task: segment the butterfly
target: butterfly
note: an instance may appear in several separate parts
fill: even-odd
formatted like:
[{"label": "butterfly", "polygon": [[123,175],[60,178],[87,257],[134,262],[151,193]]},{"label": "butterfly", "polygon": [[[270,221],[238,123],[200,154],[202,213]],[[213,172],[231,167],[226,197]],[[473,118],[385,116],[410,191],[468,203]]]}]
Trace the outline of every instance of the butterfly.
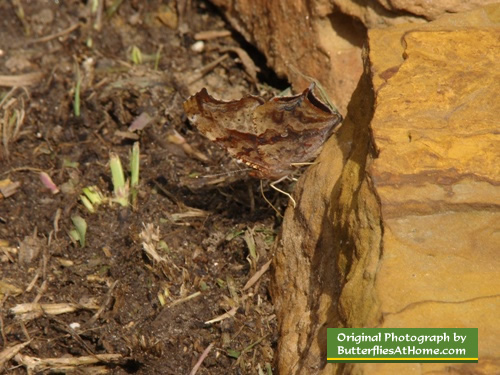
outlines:
[{"label": "butterfly", "polygon": [[311,161],[318,155],[324,143],[339,127],[343,118],[336,110],[325,104],[314,95],[315,84],[313,83],[300,94],[292,96],[276,96],[267,101],[260,97],[249,95],[239,100],[224,101],[213,98],[204,88],[184,102],[184,109],[188,119],[204,136],[225,148],[230,156],[242,161],[252,169],[249,175],[261,179],[279,180],[295,171],[295,165]]}]

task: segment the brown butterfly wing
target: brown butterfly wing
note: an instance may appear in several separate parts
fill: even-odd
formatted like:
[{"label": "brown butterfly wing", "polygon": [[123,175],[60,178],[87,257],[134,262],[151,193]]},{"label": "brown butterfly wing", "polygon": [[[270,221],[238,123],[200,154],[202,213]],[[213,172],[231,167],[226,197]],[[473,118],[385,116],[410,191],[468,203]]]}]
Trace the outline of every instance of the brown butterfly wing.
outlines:
[{"label": "brown butterfly wing", "polygon": [[258,177],[265,175],[269,178],[277,179],[291,173],[294,169],[293,164],[308,162],[315,158],[319,153],[323,144],[338,127],[342,119],[340,114],[330,109],[316,98],[312,92],[313,84],[300,95],[289,97],[276,97],[255,109],[253,119],[256,129],[259,134],[258,147],[259,160],[265,160],[265,164],[260,173],[254,173]]},{"label": "brown butterfly wing", "polygon": [[252,159],[258,159],[255,127],[252,121],[253,114],[256,108],[266,102],[262,99],[254,96],[248,96],[239,100],[233,101],[223,101],[215,99],[209,95],[205,88],[187,100],[184,104],[184,108],[188,118],[198,129],[198,130],[210,140],[218,143],[224,147],[232,157],[245,161],[247,156]]},{"label": "brown butterfly wing", "polygon": [[267,102],[258,97],[249,96],[237,101],[220,101],[213,98],[203,89],[184,103],[184,108],[189,119],[207,138],[224,146],[230,155],[241,160],[256,170],[251,175],[260,178],[277,179],[293,172],[293,163],[307,162],[317,156],[323,143],[333,132],[342,119],[337,112],[333,111],[316,98],[312,92],[314,85],[312,85],[301,94],[289,97],[276,97]]}]

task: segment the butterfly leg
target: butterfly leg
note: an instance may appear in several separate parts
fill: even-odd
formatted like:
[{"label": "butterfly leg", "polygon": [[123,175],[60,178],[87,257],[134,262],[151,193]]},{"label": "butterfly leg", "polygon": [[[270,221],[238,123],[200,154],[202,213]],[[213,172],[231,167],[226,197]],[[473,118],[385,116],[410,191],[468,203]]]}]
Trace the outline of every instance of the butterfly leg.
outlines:
[{"label": "butterfly leg", "polygon": [[299,167],[313,165],[317,163],[315,162],[303,162],[299,163],[291,163],[290,165],[295,167]]},{"label": "butterfly leg", "polygon": [[277,184],[288,178],[288,176],[285,176],[275,181],[270,183],[270,187],[279,192],[287,196],[288,196],[292,203],[294,208],[296,208],[296,202],[292,196],[288,193],[282,190],[275,186]]},{"label": "butterfly leg", "polygon": [[267,198],[264,193],[263,187],[263,183],[261,179],[260,181],[260,185],[261,195],[262,195],[264,199],[276,213],[279,217],[283,218],[283,216],[277,209]]}]

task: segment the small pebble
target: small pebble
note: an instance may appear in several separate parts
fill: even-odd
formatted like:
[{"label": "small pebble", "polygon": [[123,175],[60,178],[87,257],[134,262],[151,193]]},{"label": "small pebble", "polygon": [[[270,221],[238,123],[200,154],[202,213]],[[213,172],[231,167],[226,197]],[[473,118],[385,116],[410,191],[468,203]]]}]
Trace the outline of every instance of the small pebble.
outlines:
[{"label": "small pebble", "polygon": [[200,53],[204,50],[205,43],[202,41],[197,41],[191,46],[191,50],[195,52]]}]

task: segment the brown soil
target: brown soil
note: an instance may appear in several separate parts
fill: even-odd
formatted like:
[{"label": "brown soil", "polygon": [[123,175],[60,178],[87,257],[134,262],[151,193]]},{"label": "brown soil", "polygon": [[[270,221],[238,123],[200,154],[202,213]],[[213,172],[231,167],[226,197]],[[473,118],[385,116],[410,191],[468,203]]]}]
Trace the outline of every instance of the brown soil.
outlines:
[{"label": "brown soil", "polygon": [[[197,374],[270,373],[277,339],[276,320],[268,292],[269,272],[264,273],[253,286],[243,291],[244,284],[272,258],[272,248],[280,218],[260,194],[260,182],[246,177],[221,149],[204,138],[186,120],[181,103],[204,86],[217,97],[226,99],[264,92],[262,82],[279,85],[265,69],[258,54],[235,34],[204,41],[202,53],[192,49],[197,31],[231,29],[211,6],[203,1],[192,1],[192,7],[177,12],[186,1],[96,1],[0,1],[0,135],[0,189],[10,181],[21,183],[13,194],[0,194],[0,352],[9,349],[11,354],[0,360],[0,371],[19,375],[32,371],[157,374],[189,374],[206,348],[211,347]],[[83,188],[96,185],[105,197],[114,197],[109,164],[110,152],[120,156],[128,177],[129,154],[135,141],[140,143],[140,180],[135,207],[107,202],[97,207],[93,215],[80,201]],[[236,54],[222,47],[243,47],[262,68],[255,83]],[[75,214],[87,222],[86,242],[84,247],[70,237]],[[287,204],[287,198],[265,188],[266,195],[279,210]],[[46,172],[61,191],[54,195],[41,181],[40,172]],[[77,359],[76,363],[64,367],[58,362],[34,364],[33,359]],[[147,115],[151,120],[144,128],[133,133],[127,131],[134,120],[142,121]],[[230,56],[213,68],[202,69],[226,53]],[[42,75],[24,76],[14,83],[11,76],[34,72]],[[17,310],[27,303],[39,303],[25,306],[33,312],[22,314]],[[231,313],[216,323],[205,323],[227,312]],[[80,94],[80,114],[75,110],[76,92]],[[94,12],[92,5],[104,3],[104,8]],[[82,356],[97,362],[85,366]],[[158,252],[156,260],[146,249]]]}]

